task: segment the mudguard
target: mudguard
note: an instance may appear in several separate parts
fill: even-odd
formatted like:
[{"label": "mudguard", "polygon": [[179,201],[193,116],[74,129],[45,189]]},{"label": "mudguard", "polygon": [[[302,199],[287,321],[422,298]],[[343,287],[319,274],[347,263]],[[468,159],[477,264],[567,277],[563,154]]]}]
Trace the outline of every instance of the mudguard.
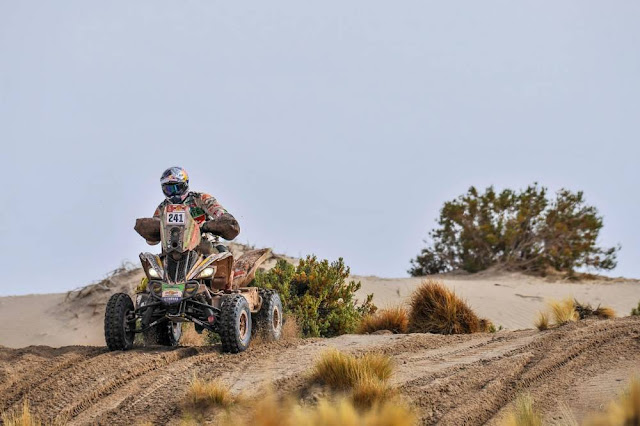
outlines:
[{"label": "mudguard", "polygon": [[233,287],[245,287],[252,281],[259,266],[266,260],[272,250],[267,248],[266,249],[252,250],[245,253],[235,261],[233,269]]}]

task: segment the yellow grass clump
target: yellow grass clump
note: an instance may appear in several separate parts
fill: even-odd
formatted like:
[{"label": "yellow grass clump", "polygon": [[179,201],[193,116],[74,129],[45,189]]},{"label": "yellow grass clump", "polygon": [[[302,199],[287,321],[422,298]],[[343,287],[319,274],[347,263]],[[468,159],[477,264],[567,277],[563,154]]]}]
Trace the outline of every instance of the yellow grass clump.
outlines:
[{"label": "yellow grass clump", "polygon": [[575,308],[574,302],[572,298],[567,298],[560,301],[553,300],[548,303],[554,320],[555,324],[560,325],[565,324],[569,322],[574,322],[578,320],[579,316]]},{"label": "yellow grass clump", "polygon": [[608,307],[599,307],[594,311],[595,315],[601,318],[605,319],[609,319],[617,317],[615,312],[612,308]]},{"label": "yellow grass clump", "polygon": [[[584,304],[569,297],[560,301],[554,300],[549,301],[548,304],[554,323],[557,326],[576,321],[588,318],[610,319],[616,316],[615,312],[612,308],[599,306],[595,309],[589,304]],[[534,324],[541,331],[548,329],[550,325],[549,314],[544,312],[540,312]]]},{"label": "yellow grass clump", "polygon": [[362,379],[356,383],[351,392],[351,399],[354,405],[359,408],[364,408],[369,407],[389,401],[397,397],[398,393],[396,389],[390,386],[384,381],[374,378],[369,377]]},{"label": "yellow grass clump", "polygon": [[358,329],[358,334],[366,334],[381,330],[388,330],[399,335],[408,331],[409,319],[409,315],[406,309],[402,307],[395,307],[393,308],[383,309],[371,315],[364,317],[361,322]]},{"label": "yellow grass clump", "polygon": [[194,377],[188,389],[184,400],[184,404],[187,409],[192,409],[202,411],[217,407],[229,407],[234,403],[235,399],[229,388],[223,383],[217,380],[211,381],[207,381]]},{"label": "yellow grass clump", "polygon": [[368,353],[359,357],[343,353],[335,349],[331,349],[322,354],[315,364],[312,373],[312,378],[317,381],[326,385],[335,390],[343,390],[352,389],[358,384],[364,381],[374,379],[384,382],[390,378],[393,371],[393,367],[391,359],[387,356],[374,353]]},{"label": "yellow grass clump", "polygon": [[351,400],[345,398],[333,399],[321,399],[316,406],[302,406],[296,403],[291,399],[279,399],[272,391],[253,402],[244,412],[236,413],[230,412],[220,423],[225,426],[237,425],[242,426],[323,426],[330,425],[353,426],[413,426],[417,424],[417,418],[414,412],[403,402],[398,400],[383,402],[364,409],[357,408]]},{"label": "yellow grass clump", "polygon": [[608,307],[603,307],[599,306],[595,309],[589,304],[584,304],[574,299],[574,307],[580,320],[590,317],[595,317],[603,319],[608,319],[615,318],[615,312],[612,308]]},{"label": "yellow grass clump", "polygon": [[543,331],[548,329],[549,327],[549,317],[547,313],[542,311],[538,313],[538,316],[535,322],[535,325],[538,330]]},{"label": "yellow grass clump", "polygon": [[23,403],[22,410],[17,412],[2,412],[1,417],[3,426],[41,426],[42,423],[36,416],[32,415],[28,401],[25,399]]},{"label": "yellow grass clump", "polygon": [[484,331],[479,318],[467,304],[443,284],[436,281],[426,280],[414,292],[411,298],[411,311],[409,321],[409,329],[414,332],[445,334],[465,334]]},{"label": "yellow grass clump", "polygon": [[501,422],[501,426],[542,426],[542,417],[539,412],[535,408],[533,399],[530,394],[521,394],[516,400],[514,409],[508,413],[505,419]]},{"label": "yellow grass clump", "polygon": [[604,413],[595,415],[587,419],[585,423],[586,426],[617,426],[640,425],[640,378],[636,377],[631,382],[628,389],[616,400],[610,403]]}]

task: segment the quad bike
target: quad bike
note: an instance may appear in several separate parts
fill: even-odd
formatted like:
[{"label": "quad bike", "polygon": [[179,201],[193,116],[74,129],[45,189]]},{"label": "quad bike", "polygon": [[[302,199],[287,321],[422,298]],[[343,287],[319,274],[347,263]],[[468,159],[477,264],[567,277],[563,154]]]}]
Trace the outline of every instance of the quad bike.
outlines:
[{"label": "quad bike", "polygon": [[135,307],[130,295],[123,293],[113,294],[107,303],[105,315],[105,338],[109,350],[126,350],[132,348],[135,334],[142,333],[146,345],[177,346],[180,340],[183,322],[193,322],[198,333],[206,329],[220,334],[223,352],[237,353],[246,350],[250,343],[253,331],[259,331],[269,340],[276,340],[280,338],[282,326],[282,304],[279,296],[275,291],[245,286],[252,280],[257,268],[269,254],[269,249],[249,251],[235,261],[231,252],[227,251],[209,255],[200,254],[196,249],[201,242],[202,232],[215,227],[213,222],[206,222],[201,226],[194,220],[185,205],[167,205],[164,215],[159,219],[138,219],[135,229],[148,240],[161,242],[163,251],[160,255],[141,253],[140,258],[147,280],[137,291]]}]

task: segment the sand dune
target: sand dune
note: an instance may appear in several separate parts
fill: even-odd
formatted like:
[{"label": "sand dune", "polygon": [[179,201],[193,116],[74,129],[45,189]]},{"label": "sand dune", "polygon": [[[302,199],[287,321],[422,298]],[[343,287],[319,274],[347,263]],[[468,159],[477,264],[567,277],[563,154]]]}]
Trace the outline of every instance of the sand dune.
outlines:
[{"label": "sand dune", "polygon": [[[132,294],[144,274],[140,269],[133,269],[110,276],[99,282],[70,293],[1,297],[0,302],[0,345],[15,348],[33,345],[45,345],[55,347],[70,345],[104,345],[103,328],[104,307],[111,293],[120,291]],[[544,279],[513,273],[490,272],[476,275],[445,275],[436,277],[463,297],[480,316],[490,319],[495,325],[511,330],[532,328],[534,319],[538,311],[545,308],[545,300],[573,297],[581,302],[612,307],[619,316],[627,316],[640,300],[640,281],[623,279],[587,281],[578,283],[560,282],[549,282]],[[423,281],[419,278],[381,278],[369,276],[355,276],[351,278],[361,282],[363,286],[357,295],[362,301],[368,293],[374,293],[374,303],[381,308],[406,303],[414,289]],[[279,256],[275,255],[267,261],[267,267],[272,267]],[[239,253],[246,248],[239,245],[232,248]]]},{"label": "sand dune", "polygon": [[[473,275],[445,275],[434,278],[441,281],[467,301],[478,314],[493,321],[496,326],[502,325],[506,329],[512,330],[532,328],[534,319],[538,311],[544,309],[548,300],[572,297],[583,303],[612,307],[619,316],[627,316],[640,300],[640,281],[623,279],[611,280],[592,280],[581,282],[550,282],[544,279],[515,273],[492,272]],[[374,277],[352,277],[362,282],[362,287],[357,296],[362,299],[369,293],[373,293],[375,302],[380,307],[392,306],[406,303],[414,289],[423,281],[419,278],[390,279]]]}]

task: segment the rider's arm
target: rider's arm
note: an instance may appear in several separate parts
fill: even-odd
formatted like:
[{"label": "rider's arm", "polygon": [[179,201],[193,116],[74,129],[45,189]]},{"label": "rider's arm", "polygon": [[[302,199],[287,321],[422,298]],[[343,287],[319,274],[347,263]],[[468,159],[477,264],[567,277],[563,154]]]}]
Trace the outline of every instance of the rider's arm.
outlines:
[{"label": "rider's arm", "polygon": [[[160,219],[162,203],[156,209],[153,215],[153,219],[154,218]],[[146,242],[150,245],[156,245],[160,243],[160,241],[148,240],[147,238]]]},{"label": "rider's arm", "polygon": [[210,222],[209,226],[212,232],[228,240],[234,239],[240,233],[240,228],[237,221],[215,198],[208,194],[200,193],[196,198],[201,207],[206,211],[207,215],[213,218]]},{"label": "rider's arm", "polygon": [[200,203],[202,208],[206,211],[209,216],[215,219],[220,217],[224,214],[229,212],[212,196],[208,194],[204,193],[200,193],[197,199]]}]

